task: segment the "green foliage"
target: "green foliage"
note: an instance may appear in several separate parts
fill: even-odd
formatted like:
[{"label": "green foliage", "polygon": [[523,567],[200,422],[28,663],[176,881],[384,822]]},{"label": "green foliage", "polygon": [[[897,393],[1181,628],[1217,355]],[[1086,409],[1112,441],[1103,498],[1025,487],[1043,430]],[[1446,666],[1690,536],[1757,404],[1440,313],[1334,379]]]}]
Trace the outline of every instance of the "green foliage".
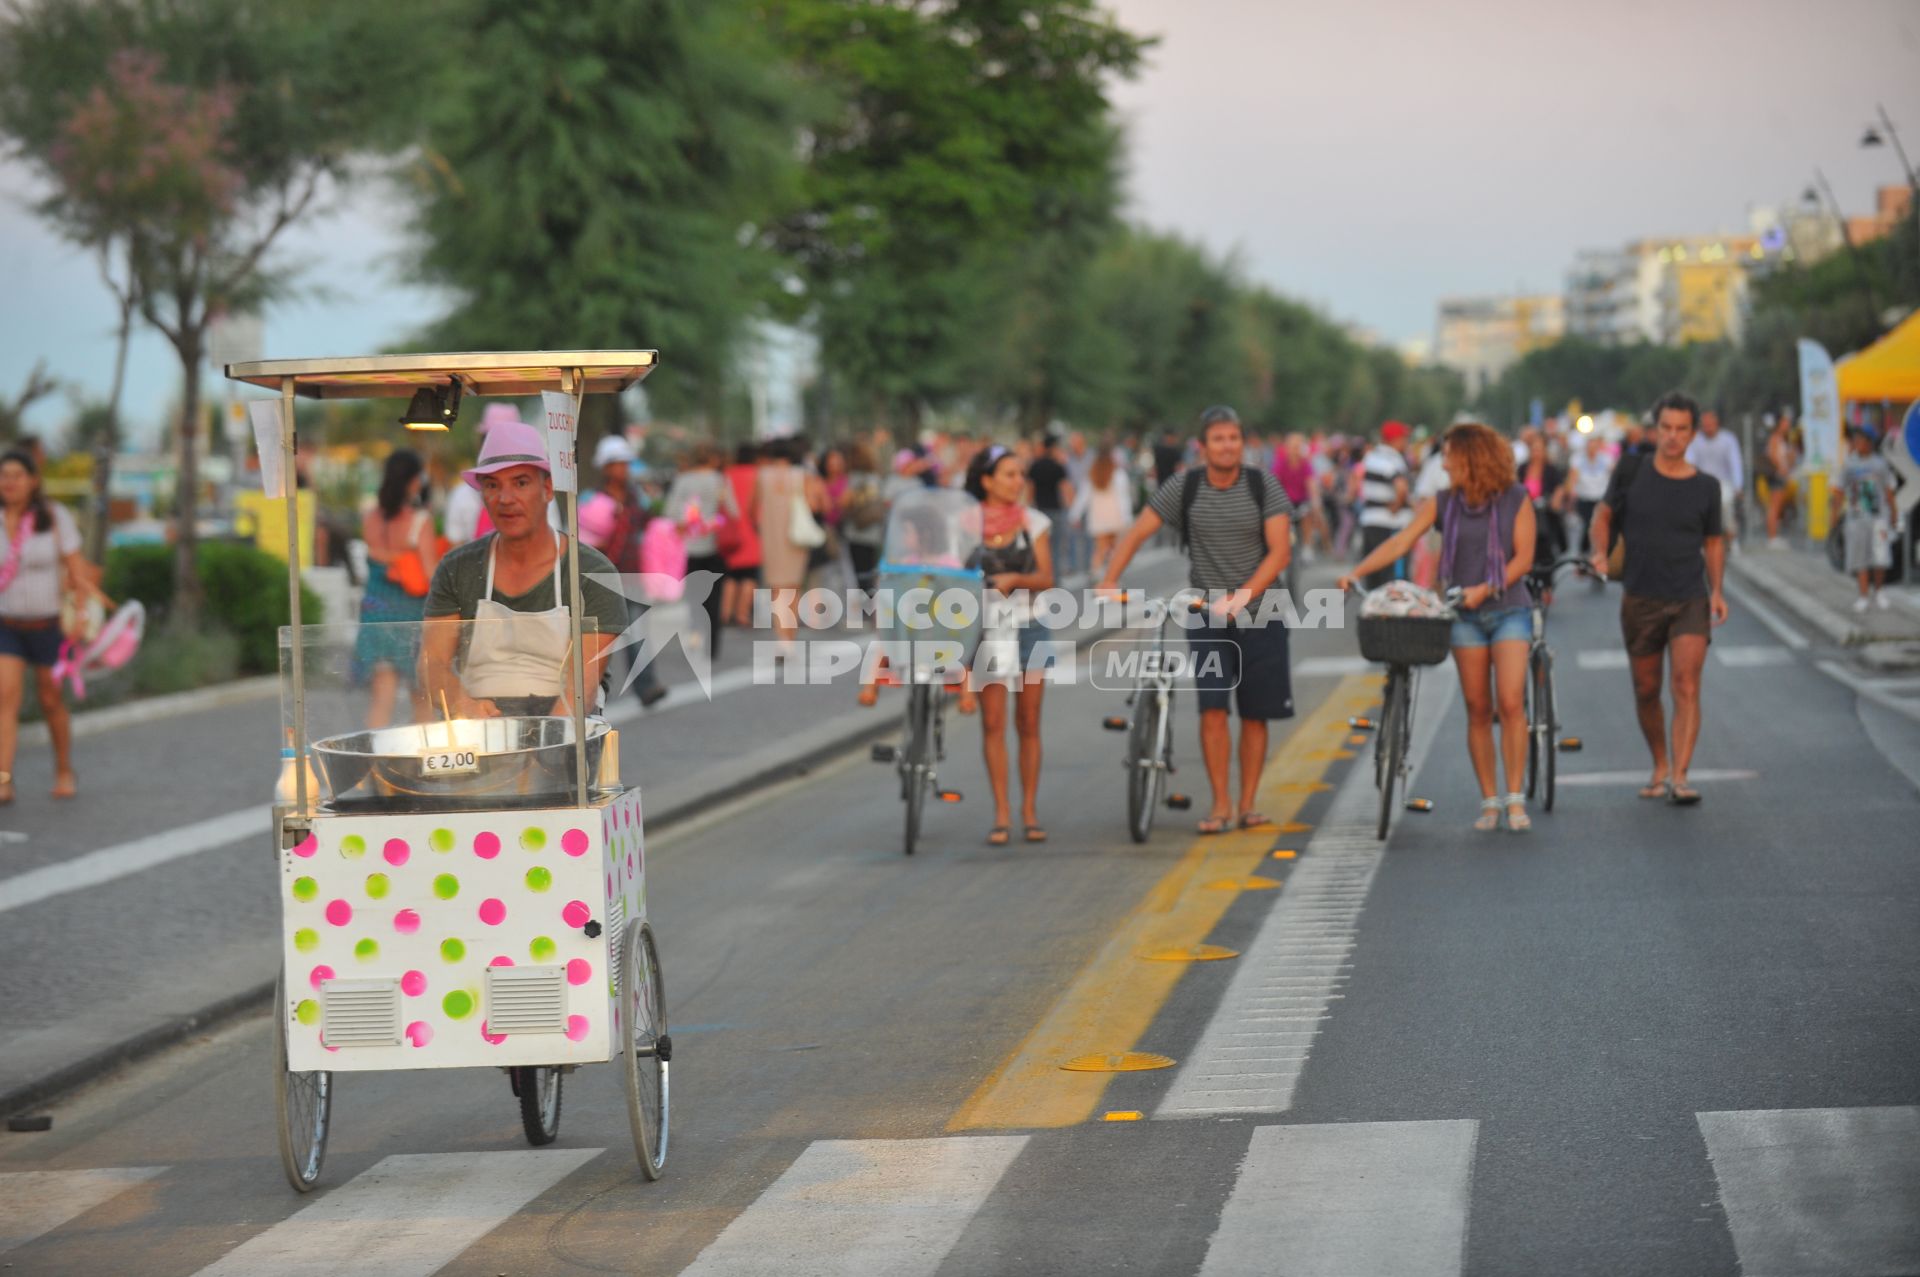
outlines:
[{"label": "green foliage", "polygon": [[132,689],[142,695],[156,695],[179,692],[232,680],[240,672],[241,640],[219,624],[207,624],[195,629],[168,623],[148,632],[130,668]]},{"label": "green foliage", "polygon": [[[278,629],[289,621],[286,562],[251,545],[231,542],[210,542],[199,545],[196,560],[210,620],[231,634],[237,646],[237,668],[244,673],[271,673],[278,669]],[[115,599],[140,599],[156,622],[168,621],[175,596],[171,546],[141,545],[114,548],[107,556],[103,587]],[[321,600],[310,588],[302,587],[303,624],[323,624]]]},{"label": "green foliage", "polygon": [[647,382],[658,408],[714,407],[744,322],[772,290],[780,264],[755,230],[788,200],[794,178],[794,140],[805,99],[772,50],[752,4],[741,0],[455,0],[456,13],[433,50],[433,64],[443,69],[429,96],[416,227],[423,245],[419,269],[424,280],[453,290],[458,302],[430,335],[451,350],[654,346],[663,352],[662,370]]}]

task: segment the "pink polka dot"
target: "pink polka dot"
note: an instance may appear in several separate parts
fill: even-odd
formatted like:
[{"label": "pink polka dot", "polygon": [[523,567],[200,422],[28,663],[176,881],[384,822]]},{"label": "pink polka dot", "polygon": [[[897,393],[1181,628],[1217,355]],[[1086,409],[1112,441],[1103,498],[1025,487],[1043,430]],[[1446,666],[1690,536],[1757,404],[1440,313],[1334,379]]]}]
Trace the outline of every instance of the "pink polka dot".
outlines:
[{"label": "pink polka dot", "polygon": [[352,921],[353,911],[351,905],[343,899],[332,900],[326,907],[325,914],[326,919],[330,924],[344,927]]},{"label": "pink polka dot", "polygon": [[588,983],[592,976],[592,966],[587,960],[576,958],[567,963],[567,978],[570,985],[579,986]]},{"label": "pink polka dot", "polygon": [[561,841],[562,849],[568,856],[577,857],[584,855],[588,848],[589,842],[587,834],[582,829],[574,828],[566,831],[563,835]]},{"label": "pink polka dot", "polygon": [[510,956],[504,955],[497,955],[492,958],[488,964],[489,967],[513,967],[515,964]]},{"label": "pink polka dot", "polygon": [[620,1022],[621,1024],[619,1005],[615,1003],[613,1009],[613,1019],[612,1017],[613,1029],[617,1034],[620,1030]]},{"label": "pink polka dot", "polygon": [[610,873],[606,878],[606,892],[609,897],[613,896],[614,890],[613,878]]},{"label": "pink polka dot", "polygon": [[327,1044],[323,1040],[321,1044],[326,1051],[330,1053],[337,1053],[340,1049],[339,1047]]},{"label": "pink polka dot", "polygon": [[566,1037],[571,1041],[578,1042],[583,1040],[587,1037],[589,1030],[588,1018],[583,1015],[573,1015],[568,1017],[566,1032]]},{"label": "pink polka dot", "polygon": [[498,925],[504,921],[506,914],[505,904],[497,898],[489,898],[481,903],[478,910],[478,915],[481,922],[490,926]]},{"label": "pink polka dot", "polygon": [[383,853],[384,857],[389,864],[397,867],[406,864],[410,856],[410,847],[404,839],[392,838],[385,843]]},{"label": "pink polka dot", "polygon": [[317,853],[317,839],[315,835],[309,834],[292,849],[295,855],[302,858],[309,858]]},{"label": "pink polka dot", "polygon": [[499,837],[491,832],[482,832],[475,837],[473,846],[475,854],[482,859],[494,859],[499,853],[501,845]]},{"label": "pink polka dot", "polygon": [[504,1034],[496,1035],[488,1031],[487,1021],[483,1020],[480,1026],[481,1037],[490,1044],[497,1045],[507,1040]]},{"label": "pink polka dot", "polygon": [[423,995],[427,988],[427,981],[424,973],[418,970],[410,970],[403,974],[401,981],[401,987],[404,994],[415,997]]},{"label": "pink polka dot", "polygon": [[584,926],[592,917],[591,909],[583,902],[576,900],[568,903],[564,908],[562,913],[563,921],[570,927],[578,928]]},{"label": "pink polka dot", "polygon": [[635,872],[634,858],[630,852],[627,857],[626,865],[628,874],[631,875]]},{"label": "pink polka dot", "polygon": [[423,1048],[431,1042],[434,1036],[434,1031],[431,1025],[423,1021],[414,1021],[407,1026],[405,1032],[408,1041],[416,1048]]},{"label": "pink polka dot", "polygon": [[334,978],[335,974],[334,969],[330,966],[323,964],[314,967],[310,973],[309,982],[313,989],[318,991],[324,981]]},{"label": "pink polka dot", "polygon": [[410,935],[417,932],[421,924],[420,916],[414,909],[401,909],[394,915],[393,926],[398,933]]}]

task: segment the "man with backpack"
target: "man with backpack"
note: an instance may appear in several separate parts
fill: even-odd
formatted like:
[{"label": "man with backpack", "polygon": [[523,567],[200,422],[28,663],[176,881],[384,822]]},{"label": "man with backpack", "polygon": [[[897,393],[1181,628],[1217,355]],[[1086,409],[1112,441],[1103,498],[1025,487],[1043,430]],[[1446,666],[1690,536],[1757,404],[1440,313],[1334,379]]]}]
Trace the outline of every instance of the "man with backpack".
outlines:
[{"label": "man with backpack", "polygon": [[[1268,749],[1268,720],[1292,717],[1288,636],[1284,624],[1254,624],[1263,596],[1285,570],[1291,554],[1291,504],[1282,486],[1257,469],[1243,464],[1246,443],[1239,419],[1231,407],[1215,406],[1202,413],[1199,429],[1203,465],[1164,480],[1113,553],[1099,588],[1112,591],[1136,551],[1166,525],[1181,534],[1190,562],[1190,584],[1210,596],[1208,628],[1192,630],[1203,755],[1212,791],[1212,811],[1197,827],[1202,834],[1218,834],[1233,825],[1249,829],[1267,823],[1254,804]],[[1230,793],[1233,744],[1228,716],[1230,706],[1240,714],[1240,785],[1236,803]]]}]

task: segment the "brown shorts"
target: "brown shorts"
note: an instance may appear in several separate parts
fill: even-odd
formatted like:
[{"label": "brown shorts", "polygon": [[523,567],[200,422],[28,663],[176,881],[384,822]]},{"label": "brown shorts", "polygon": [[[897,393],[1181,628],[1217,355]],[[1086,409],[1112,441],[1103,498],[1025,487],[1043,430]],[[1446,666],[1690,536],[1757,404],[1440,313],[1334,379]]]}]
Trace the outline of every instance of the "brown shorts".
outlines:
[{"label": "brown shorts", "polygon": [[1711,642],[1711,617],[1709,601],[1706,597],[1676,600],[1624,595],[1621,608],[1621,628],[1629,658],[1639,658],[1661,655],[1676,636],[1697,636]]}]

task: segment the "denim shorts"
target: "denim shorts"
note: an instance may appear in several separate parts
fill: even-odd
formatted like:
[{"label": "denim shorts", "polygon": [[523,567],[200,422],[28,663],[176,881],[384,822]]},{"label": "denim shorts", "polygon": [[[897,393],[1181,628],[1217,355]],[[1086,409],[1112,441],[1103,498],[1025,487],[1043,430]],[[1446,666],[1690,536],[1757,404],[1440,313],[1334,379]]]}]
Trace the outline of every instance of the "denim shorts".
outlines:
[{"label": "denim shorts", "polygon": [[1492,643],[1514,640],[1531,643],[1532,636],[1531,609],[1524,607],[1498,609],[1483,607],[1477,610],[1458,612],[1452,624],[1450,645],[1455,648],[1485,647]]}]

